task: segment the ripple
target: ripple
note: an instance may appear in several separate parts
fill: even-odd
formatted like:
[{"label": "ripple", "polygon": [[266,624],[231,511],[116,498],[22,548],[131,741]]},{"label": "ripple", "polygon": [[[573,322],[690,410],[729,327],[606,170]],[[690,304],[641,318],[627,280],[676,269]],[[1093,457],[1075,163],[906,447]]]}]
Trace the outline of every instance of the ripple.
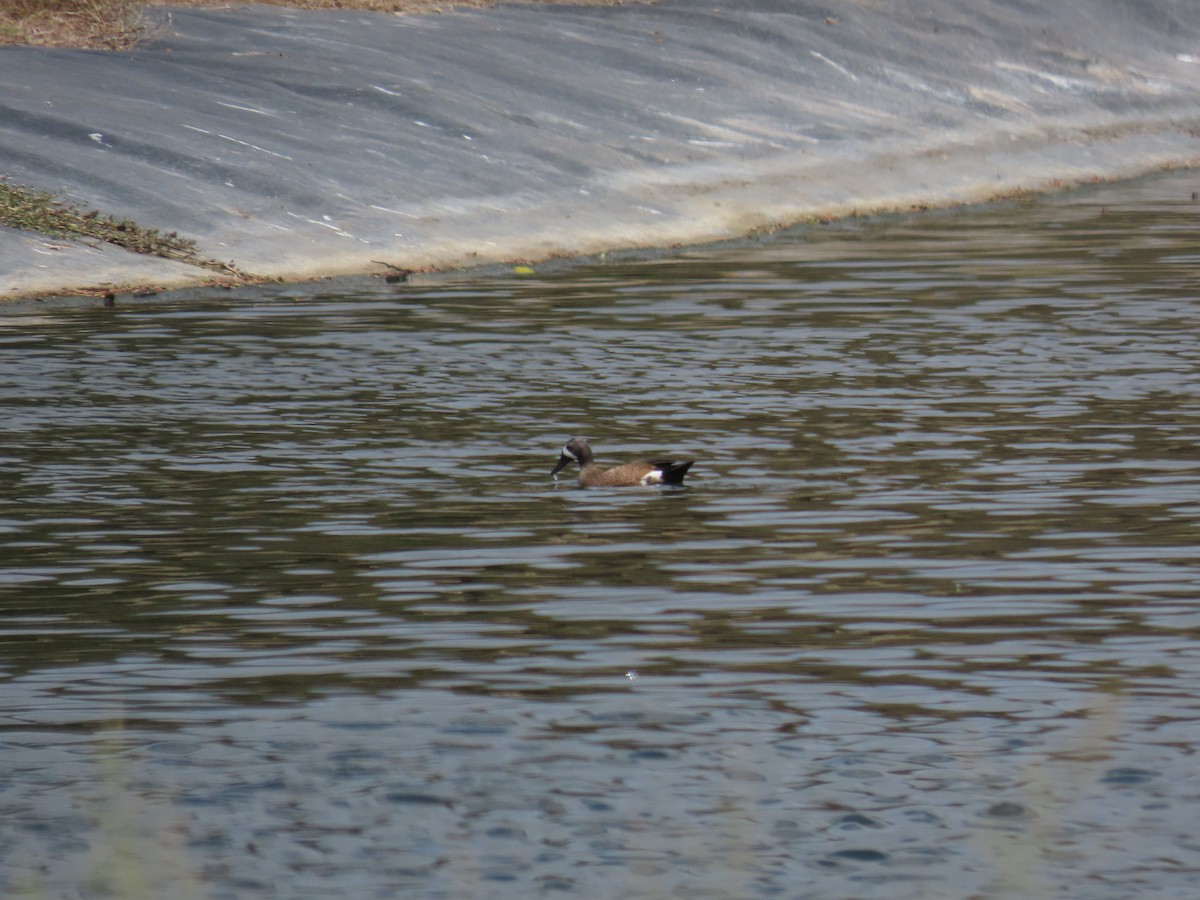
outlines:
[{"label": "ripple", "polygon": [[[1194,206],[1170,199],[1189,184],[1183,175],[1006,207],[874,222],[657,259],[598,264],[522,282],[477,275],[295,295],[282,286],[206,299],[165,298],[113,310],[53,309],[29,342],[8,322],[4,534],[1,739],[9,765],[0,836],[19,882],[47,894],[70,892],[107,841],[203,871],[213,890],[236,896],[366,894],[458,896],[482,884],[498,898],[562,891],[589,896],[762,895],[971,896],[992,892],[1004,848],[1029,843],[1029,885],[1065,885],[1087,897],[1189,894],[1197,702],[1195,509],[1200,508],[1200,334],[1195,324]],[[563,438],[587,432],[607,460],[682,453],[698,458],[686,490],[585,491],[547,476]]]}]

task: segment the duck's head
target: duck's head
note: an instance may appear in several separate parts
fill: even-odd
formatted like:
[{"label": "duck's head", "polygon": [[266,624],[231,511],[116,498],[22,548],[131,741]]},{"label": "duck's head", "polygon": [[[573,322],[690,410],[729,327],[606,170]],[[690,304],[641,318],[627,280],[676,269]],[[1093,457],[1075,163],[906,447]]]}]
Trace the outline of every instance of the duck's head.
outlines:
[{"label": "duck's head", "polygon": [[581,468],[589,464],[593,458],[593,453],[587,441],[581,437],[573,437],[562,447],[560,458],[550,474],[556,477],[558,473],[572,462],[578,463]]}]

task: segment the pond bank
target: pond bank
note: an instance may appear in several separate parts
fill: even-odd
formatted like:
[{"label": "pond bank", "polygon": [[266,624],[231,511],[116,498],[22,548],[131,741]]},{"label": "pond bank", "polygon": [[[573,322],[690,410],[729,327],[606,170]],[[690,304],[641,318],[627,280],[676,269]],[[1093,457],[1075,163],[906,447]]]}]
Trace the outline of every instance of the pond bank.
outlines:
[{"label": "pond bank", "polygon": [[[443,269],[719,240],[811,220],[966,203],[1193,164],[1200,160],[1200,23],[1175,17],[1174,4],[1067,1],[1045,10],[1007,1],[969,9],[951,1],[824,5],[750,0],[730,9],[699,0],[664,0],[658,4],[617,7],[505,7],[416,16],[256,7],[171,10],[161,38],[126,54],[1,47],[0,156],[13,183],[58,194],[74,206],[196,242],[197,256],[259,279],[299,280],[338,275]],[[0,228],[0,297],[193,286],[214,281],[214,269],[90,243]]]}]

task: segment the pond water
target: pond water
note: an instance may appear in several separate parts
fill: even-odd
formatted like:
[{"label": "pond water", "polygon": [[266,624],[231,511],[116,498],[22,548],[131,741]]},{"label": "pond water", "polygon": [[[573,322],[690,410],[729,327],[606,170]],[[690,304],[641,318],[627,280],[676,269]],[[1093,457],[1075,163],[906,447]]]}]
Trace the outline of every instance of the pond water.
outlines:
[{"label": "pond water", "polygon": [[[1200,202],[1200,174],[1186,173],[993,207],[870,221],[649,259],[570,266],[529,278],[478,276],[345,290],[306,286],[188,301],[168,297],[110,308],[14,306],[0,317],[3,500],[0,506],[0,883],[5,897],[886,898],[1194,896],[1200,857],[1200,643]],[[697,459],[684,489],[582,490],[548,473],[571,434],[591,437],[601,463],[665,452]]]}]

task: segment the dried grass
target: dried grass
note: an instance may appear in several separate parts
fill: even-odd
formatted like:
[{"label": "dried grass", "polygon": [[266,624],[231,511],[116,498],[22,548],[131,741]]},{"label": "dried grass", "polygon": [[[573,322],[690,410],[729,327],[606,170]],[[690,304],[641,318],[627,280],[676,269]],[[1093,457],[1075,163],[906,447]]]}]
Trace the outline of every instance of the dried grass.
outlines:
[{"label": "dried grass", "polygon": [[[460,7],[484,7],[494,5],[502,0],[0,0],[0,44],[13,44],[122,50],[130,48],[151,35],[141,13],[144,8],[182,6],[230,8],[255,2],[301,9],[353,9],[394,13],[429,13]],[[619,5],[625,0],[571,0],[596,5]],[[554,3],[562,0],[518,0],[533,3]]]},{"label": "dried grass", "polygon": [[146,34],[146,28],[141,12],[144,5],[140,0],[6,0],[0,8],[0,44],[27,44],[37,46],[58,46],[95,48],[119,50],[133,46]]}]

